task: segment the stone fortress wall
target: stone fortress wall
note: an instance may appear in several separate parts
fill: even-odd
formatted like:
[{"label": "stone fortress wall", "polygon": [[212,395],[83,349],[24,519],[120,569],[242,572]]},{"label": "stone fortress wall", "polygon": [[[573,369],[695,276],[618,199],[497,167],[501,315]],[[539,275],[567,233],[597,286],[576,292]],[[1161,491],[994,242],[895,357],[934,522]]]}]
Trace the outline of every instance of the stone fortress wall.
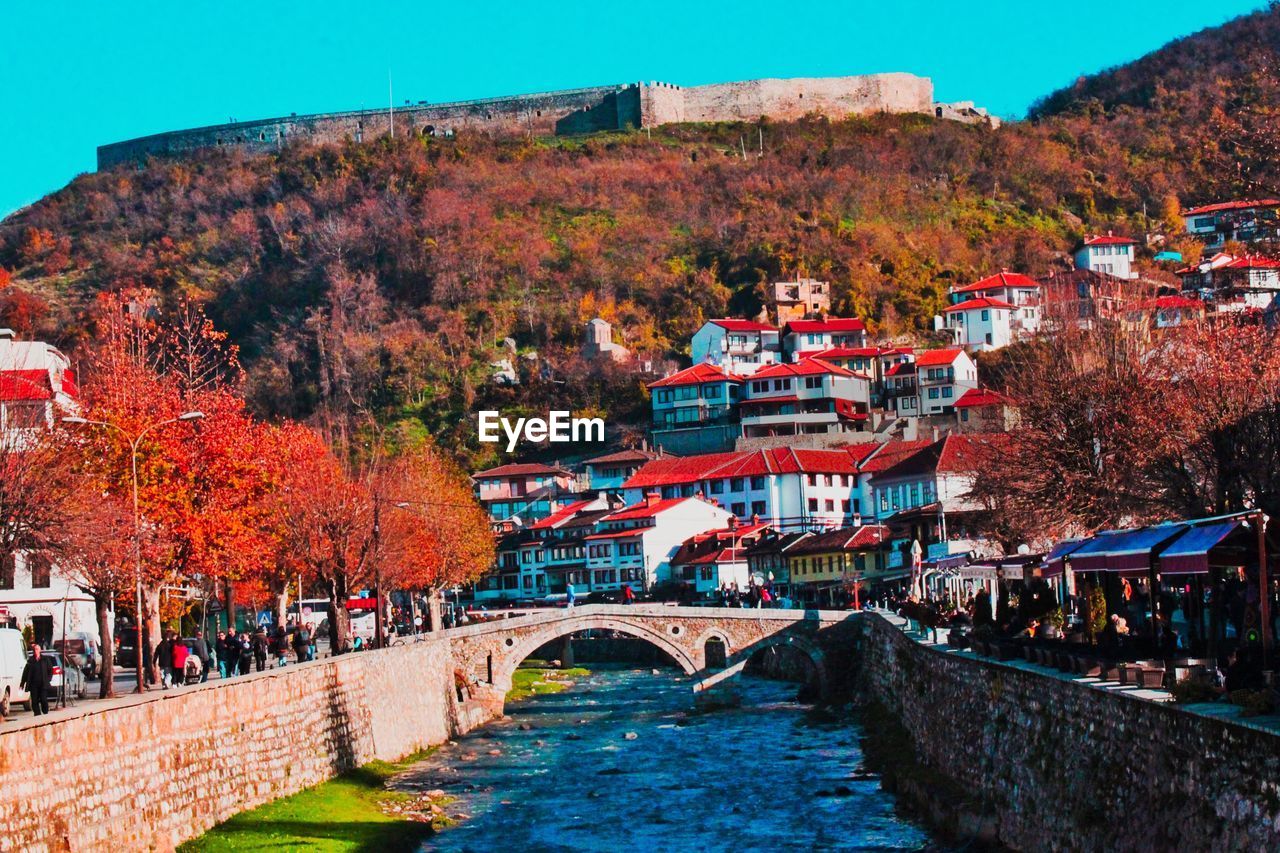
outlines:
[{"label": "stone fortress wall", "polygon": [[838,118],[877,112],[918,113],[965,121],[991,121],[985,114],[965,113],[934,103],[931,79],[906,73],[888,73],[845,77],[765,79],[687,87],[658,82],[644,82],[445,103],[305,115],[224,124],[160,133],[98,147],[98,169],[106,169],[125,163],[140,163],[148,157],[180,157],[203,148],[232,147],[252,153],[269,153],[296,139],[311,142],[367,141],[388,133],[394,121],[395,133],[434,136],[448,135],[465,128],[498,134],[573,135],[684,122],[753,121],[763,116],[789,121],[814,112]]}]

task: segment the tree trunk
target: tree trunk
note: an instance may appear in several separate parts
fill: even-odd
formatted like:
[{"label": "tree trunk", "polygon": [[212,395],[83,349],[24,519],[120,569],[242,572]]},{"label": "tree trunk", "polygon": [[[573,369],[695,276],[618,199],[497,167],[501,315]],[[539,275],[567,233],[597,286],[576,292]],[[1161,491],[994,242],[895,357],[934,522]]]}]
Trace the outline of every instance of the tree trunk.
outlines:
[{"label": "tree trunk", "polygon": [[99,698],[111,698],[115,697],[114,688],[114,637],[109,606],[112,596],[101,594],[94,594],[94,600],[99,630],[101,655],[102,661],[100,667],[100,691]]},{"label": "tree trunk", "polygon": [[289,598],[287,584],[283,589],[275,593],[276,605],[276,621],[277,625],[282,626],[286,625],[287,619],[287,612],[289,604]]},{"label": "tree trunk", "polygon": [[234,585],[233,580],[227,579],[224,584],[224,596],[225,608],[228,620],[228,629],[237,628],[236,623]]},{"label": "tree trunk", "polygon": [[346,603],[348,595],[345,574],[338,573],[327,583],[329,603],[329,619],[331,650],[332,655],[342,654],[349,650],[348,639],[350,628],[350,617],[346,607]]},{"label": "tree trunk", "polygon": [[158,586],[144,586],[143,590],[144,632],[144,638],[148,644],[150,651],[150,675],[153,683],[160,684],[160,672],[156,652],[159,644],[163,637],[160,615],[160,591]]}]

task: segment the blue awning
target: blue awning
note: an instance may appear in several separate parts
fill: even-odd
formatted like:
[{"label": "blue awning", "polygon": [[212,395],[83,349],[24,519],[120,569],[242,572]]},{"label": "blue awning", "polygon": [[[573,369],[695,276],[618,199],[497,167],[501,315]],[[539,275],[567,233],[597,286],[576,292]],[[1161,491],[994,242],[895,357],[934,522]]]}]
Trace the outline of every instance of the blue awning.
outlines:
[{"label": "blue awning", "polygon": [[1209,572],[1209,551],[1221,543],[1238,529],[1246,524],[1245,519],[1233,519],[1189,528],[1159,554],[1159,564],[1162,574],[1203,574]]},{"label": "blue awning", "polygon": [[1166,523],[1151,527],[1104,532],[1097,535],[1071,554],[1070,561],[1073,568],[1078,571],[1099,571],[1130,572],[1149,569],[1152,550],[1168,542],[1186,530],[1186,525],[1178,523]]}]

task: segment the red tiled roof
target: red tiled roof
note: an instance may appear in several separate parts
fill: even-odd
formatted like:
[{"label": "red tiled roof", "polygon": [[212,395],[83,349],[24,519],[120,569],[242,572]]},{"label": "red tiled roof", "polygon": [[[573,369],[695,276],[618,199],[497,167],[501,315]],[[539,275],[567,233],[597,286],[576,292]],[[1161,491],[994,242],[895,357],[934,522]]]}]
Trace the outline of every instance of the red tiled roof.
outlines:
[{"label": "red tiled roof", "polygon": [[647,488],[657,486],[691,483],[701,480],[797,473],[828,473],[851,474],[856,473],[855,459],[845,450],[821,450],[786,448],[706,454],[676,458],[661,458],[648,463],[622,485],[626,488]]},{"label": "red tiled roof", "polygon": [[53,399],[53,391],[50,385],[49,375],[46,370],[2,370],[0,374],[0,401],[11,402],[49,400]]},{"label": "red tiled roof", "polygon": [[1136,241],[1130,238],[1109,235],[1098,235],[1086,237],[1083,241],[1082,246],[1111,245],[1123,245],[1136,244]]},{"label": "red tiled roof", "polygon": [[798,320],[788,323],[785,328],[787,332],[809,333],[814,332],[850,332],[865,331],[865,323],[859,318],[828,318],[821,320]]},{"label": "red tiled roof", "polygon": [[1001,272],[984,278],[972,284],[952,289],[951,293],[960,293],[977,292],[1004,287],[1039,288],[1039,283],[1024,274],[1001,271]]},{"label": "red tiled roof", "polygon": [[893,364],[886,373],[885,376],[896,376],[914,374],[916,371],[916,362],[908,361]]},{"label": "red tiled roof", "polygon": [[1139,302],[1135,307],[1141,310],[1163,310],[1177,308],[1204,309],[1204,303],[1200,300],[1177,295],[1165,295]]},{"label": "red tiled roof", "polygon": [[660,499],[651,504],[645,501],[623,508],[605,517],[604,521],[609,522],[650,518],[657,514],[689,500],[698,500],[694,498],[675,497],[677,498]]},{"label": "red tiled roof", "polygon": [[762,323],[755,321],[727,318],[721,319],[713,319],[708,322],[730,331],[777,331],[776,327],[766,323]]},{"label": "red tiled roof", "polygon": [[801,540],[790,553],[796,555],[842,551],[863,550],[880,546],[889,535],[889,528],[878,525],[866,525],[855,528],[843,528],[809,536]]},{"label": "red tiled roof", "polygon": [[1014,309],[1015,306],[1005,301],[988,297],[977,297],[949,307],[944,309],[944,313],[973,310],[983,308]]},{"label": "red tiled roof", "polygon": [[1008,436],[1002,433],[991,433],[982,435],[950,434],[942,440],[942,446],[935,470],[945,473],[970,473],[975,471],[983,455],[989,453],[999,451],[1000,445],[1006,443]]},{"label": "red tiled roof", "polygon": [[594,500],[590,499],[571,503],[554,512],[550,515],[531,524],[529,529],[542,529],[553,528],[570,519]]},{"label": "red tiled roof", "polygon": [[926,438],[915,440],[894,440],[884,443],[880,450],[860,464],[860,472],[875,474],[880,473],[892,467],[929,447],[932,442]]},{"label": "red tiled roof", "polygon": [[982,388],[974,388],[966,391],[953,405],[957,408],[984,407],[1010,404],[1012,401],[1006,396],[990,389]]},{"label": "red tiled roof", "polygon": [[564,469],[539,463],[510,463],[475,473],[473,478],[504,477],[544,474],[561,475],[569,475]]},{"label": "red tiled roof", "polygon": [[916,360],[915,365],[921,367],[948,365],[952,364],[964,351],[959,348],[944,348],[946,349],[929,350],[919,353]]},{"label": "red tiled roof", "polygon": [[807,357],[798,362],[774,364],[763,368],[752,374],[751,379],[761,379],[788,376],[800,376],[826,374],[842,376],[866,378],[857,373],[814,357]]},{"label": "red tiled roof", "polygon": [[1182,211],[1181,216],[1190,216],[1207,213],[1265,207],[1280,207],[1280,200],[1274,199],[1263,199],[1259,200],[1243,200],[1215,203],[1186,209]]},{"label": "red tiled roof", "polygon": [[1275,269],[1280,268],[1280,260],[1256,256],[1246,255],[1234,259],[1220,266],[1221,269]]},{"label": "red tiled roof", "polygon": [[649,384],[649,388],[687,385],[721,381],[736,382],[743,382],[742,378],[728,373],[716,366],[704,363],[700,363],[684,369]]},{"label": "red tiled roof", "polygon": [[78,396],[78,385],[77,385],[74,371],[70,369],[63,370],[62,381],[62,390],[69,398],[76,399]]}]

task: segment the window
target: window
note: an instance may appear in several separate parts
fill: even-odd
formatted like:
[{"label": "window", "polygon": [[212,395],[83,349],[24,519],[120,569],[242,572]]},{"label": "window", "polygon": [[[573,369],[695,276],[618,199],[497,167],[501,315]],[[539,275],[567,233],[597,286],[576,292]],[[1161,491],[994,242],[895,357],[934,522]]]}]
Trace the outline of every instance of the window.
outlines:
[{"label": "window", "polygon": [[808,508],[809,512],[814,513],[818,512],[818,499],[814,498],[810,498],[808,501]]},{"label": "window", "polygon": [[765,488],[765,478],[762,476],[754,476],[750,478],[750,486],[752,490],[760,490]]},{"label": "window", "polygon": [[658,403],[670,403],[672,400],[672,392],[668,389],[659,389],[656,399]]},{"label": "window", "polygon": [[776,391],[790,390],[790,379],[776,379],[773,384],[773,390]]},{"label": "window", "polygon": [[684,401],[698,399],[698,386],[691,385],[680,387],[676,393],[676,399]]},{"label": "window", "polygon": [[31,574],[31,585],[33,589],[48,589],[51,585],[51,561],[46,555],[28,554],[27,561]]},{"label": "window", "polygon": [[709,481],[709,493],[717,495],[724,493],[725,481],[721,479],[717,479]]},{"label": "window", "polygon": [[721,398],[721,387],[718,385],[705,385],[703,388],[703,397],[710,400],[715,399],[717,400]]},{"label": "window", "polygon": [[985,340],[986,344],[991,345],[993,342],[993,337],[991,333],[985,333]]},{"label": "window", "polygon": [[850,501],[846,499],[841,501],[841,511],[844,516],[850,516]]},{"label": "window", "polygon": [[969,412],[967,408],[961,410],[960,414],[960,418],[962,422],[968,422],[969,418]]},{"label": "window", "polygon": [[806,480],[807,484],[811,487],[816,486],[816,480],[815,475],[811,474],[806,474]]},{"label": "window", "polygon": [[990,311],[987,309],[983,309],[981,312],[981,320],[985,322],[990,320]]},{"label": "window", "polygon": [[739,477],[730,479],[730,491],[737,492],[743,491],[745,481],[744,478]]},{"label": "window", "polygon": [[589,545],[588,553],[591,558],[607,558],[611,556],[611,546],[607,544]]},{"label": "window", "polygon": [[928,395],[929,399],[938,399],[939,395],[939,389],[935,387],[928,389]]},{"label": "window", "polygon": [[0,590],[14,590],[16,557],[13,553],[0,558]]},{"label": "window", "polygon": [[810,376],[805,378],[805,387],[808,389],[820,389],[822,386],[822,376]]},{"label": "window", "polygon": [[740,518],[744,518],[746,511],[746,505],[742,502],[732,503],[730,510],[735,517]]},{"label": "window", "polygon": [[756,393],[767,393],[769,389],[769,384],[767,380],[761,380],[751,382],[751,390]]},{"label": "window", "polygon": [[920,483],[912,483],[910,487],[909,506],[914,507],[920,505]]},{"label": "window", "polygon": [[947,399],[951,398],[953,395],[953,391],[954,389],[950,386],[944,386],[941,390],[941,394],[942,398]]},{"label": "window", "polygon": [[766,503],[763,501],[754,501],[751,505],[752,514],[755,515],[762,516],[766,514]]},{"label": "window", "polygon": [[835,502],[832,498],[825,501],[824,509],[826,513],[831,513],[835,511]]},{"label": "window", "polygon": [[636,556],[640,555],[641,551],[639,542],[624,542],[619,544],[619,556]]}]

